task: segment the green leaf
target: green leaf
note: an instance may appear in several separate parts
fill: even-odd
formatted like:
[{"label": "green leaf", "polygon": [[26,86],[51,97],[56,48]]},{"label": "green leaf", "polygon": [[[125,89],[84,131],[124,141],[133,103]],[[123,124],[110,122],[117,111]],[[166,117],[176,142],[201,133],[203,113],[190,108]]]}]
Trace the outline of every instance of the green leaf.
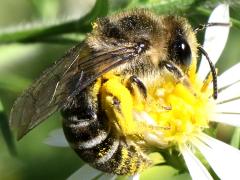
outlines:
[{"label": "green leaf", "polygon": [[[200,15],[208,17],[211,13],[213,8],[218,4],[219,4],[219,1],[215,0],[206,1],[206,0],[199,1],[195,0],[170,0],[172,1],[164,0],[160,0],[162,1],[156,0],[132,0],[127,7],[129,9],[136,8],[146,8],[154,10],[156,13],[161,14],[169,14],[184,13],[184,15],[189,17],[192,18],[194,13],[194,15]],[[236,27],[240,28],[240,23],[239,18],[232,17],[231,20],[232,24]],[[220,3],[224,3],[224,1],[220,1]],[[235,3],[230,4],[233,6]],[[198,17],[197,20],[199,21]]]},{"label": "green leaf", "polygon": [[43,25],[44,24],[34,25],[27,25],[29,26],[24,28],[18,29],[14,29],[3,32],[0,32],[0,43],[22,42],[34,42],[39,41],[37,40],[43,41],[44,38],[48,38],[48,37],[66,33],[74,33],[78,32],[85,33],[90,31],[91,29],[91,24],[95,19],[99,17],[106,16],[108,12],[108,0],[97,0],[94,7],[93,8],[89,13],[79,19],[75,20],[73,20],[63,21],[57,24]]},{"label": "green leaf", "polygon": [[238,148],[240,147],[240,128],[235,128],[231,141],[231,143],[230,144],[235,147]]},{"label": "green leaf", "polygon": [[10,74],[8,74],[6,73],[0,77],[0,89],[3,89],[9,91],[18,93],[22,91],[29,85],[30,85],[30,80],[24,78],[20,76],[13,74],[8,73]]},{"label": "green leaf", "polygon": [[157,179],[170,180],[189,180],[191,179],[188,173],[180,174],[178,174],[178,171],[172,167],[170,166],[155,166],[153,167],[148,169],[144,171],[141,175],[140,179],[143,180],[153,180]]},{"label": "green leaf", "polygon": [[12,132],[11,134],[10,128],[8,123],[8,119],[5,113],[4,114],[4,109],[0,99],[0,127],[2,134],[4,140],[10,153],[11,154],[15,156],[16,154],[16,150],[15,145],[13,139]]},{"label": "green leaf", "polygon": [[188,9],[192,4],[196,2],[196,0],[180,0],[182,1],[177,0],[173,0],[169,1],[165,0],[158,1],[160,0],[131,0],[133,1],[129,4],[128,8],[136,8],[134,7],[146,8],[151,9],[160,14],[169,13],[170,13],[176,10],[178,11],[179,10],[184,11]]},{"label": "green leaf", "polygon": [[111,0],[113,1],[109,1],[109,10],[112,12],[116,11],[120,11],[126,8],[128,5],[129,4],[132,2],[128,0]]},{"label": "green leaf", "polygon": [[34,9],[35,12],[37,16],[41,17],[42,19],[46,19],[54,17],[58,16],[57,15],[57,14],[59,7],[59,2],[60,4],[59,0],[39,0],[41,1],[37,0],[30,0],[33,5]]},{"label": "green leaf", "polygon": [[0,100],[0,112],[3,112],[4,108],[3,109],[3,105]]}]

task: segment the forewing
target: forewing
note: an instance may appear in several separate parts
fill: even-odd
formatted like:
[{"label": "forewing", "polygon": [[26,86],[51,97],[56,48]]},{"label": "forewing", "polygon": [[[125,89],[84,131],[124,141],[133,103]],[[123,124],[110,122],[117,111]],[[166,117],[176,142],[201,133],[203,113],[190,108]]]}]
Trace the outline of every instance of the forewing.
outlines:
[{"label": "forewing", "polygon": [[45,71],[41,77],[28,89],[17,99],[11,111],[10,118],[10,126],[17,129],[17,138],[19,139],[23,136],[29,131],[45,119],[50,115],[57,110],[59,102],[62,100],[60,99],[56,99],[52,102],[52,97],[55,91],[57,85],[63,74],[70,65],[75,61],[82,49],[82,45],[78,45],[70,50],[63,58],[51,67]]},{"label": "forewing", "polygon": [[[58,87],[57,92],[62,93],[66,93],[68,94],[63,96],[68,97],[64,103],[68,102],[82,90],[89,85],[100,76],[106,72],[128,61],[131,61],[137,54],[136,49],[135,51],[134,46],[131,46],[127,47],[123,47],[112,50],[97,51],[93,52],[92,53],[90,57],[82,57],[75,65],[71,66],[59,83]],[[57,96],[62,96],[62,94],[55,93],[55,98],[59,97]],[[58,90],[59,89],[64,89],[69,91],[64,91]]]},{"label": "forewing", "polygon": [[136,46],[121,47],[109,50],[105,49],[95,51],[87,46],[85,43],[81,46],[78,46],[71,50],[65,57],[52,67],[45,72],[40,79],[35,82],[15,103],[10,116],[10,124],[18,129],[18,139],[19,139],[59,108],[71,102],[73,97],[75,97],[82,90],[104,73],[112,69],[117,66],[133,59],[140,52],[136,51]]}]

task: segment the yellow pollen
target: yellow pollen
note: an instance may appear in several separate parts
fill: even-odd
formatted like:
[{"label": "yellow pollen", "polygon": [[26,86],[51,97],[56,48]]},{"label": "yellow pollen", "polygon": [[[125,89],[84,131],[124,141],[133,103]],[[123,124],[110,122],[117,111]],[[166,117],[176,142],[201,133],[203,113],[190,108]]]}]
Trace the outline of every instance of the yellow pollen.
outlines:
[{"label": "yellow pollen", "polygon": [[[211,75],[203,82],[198,79],[196,71],[196,61],[193,62],[185,76],[185,82],[175,79],[171,73],[167,73],[158,77],[154,77],[154,79],[151,83],[143,81],[147,89],[147,97],[146,99],[142,97],[138,87],[133,84],[130,91],[126,77],[117,77],[111,73],[104,75],[104,78],[108,79],[108,81],[102,85],[100,91],[102,104],[111,122],[116,125],[120,133],[130,138],[135,137],[141,138],[150,143],[165,148],[183,143],[187,143],[191,138],[200,132],[209,127],[209,119],[211,118],[214,106],[214,102],[212,98],[212,89],[209,82],[213,81]],[[114,99],[118,99],[117,103],[114,103]]]},{"label": "yellow pollen", "polygon": [[[156,122],[156,127],[161,127],[163,128],[160,130],[162,134],[158,140],[163,144],[167,144],[167,147],[173,145],[181,144],[182,143],[186,143],[189,139],[209,126],[209,120],[213,111],[214,103],[211,97],[212,95],[212,89],[209,85],[212,79],[210,75],[205,82],[200,81],[197,76],[196,71],[196,65],[194,62],[188,71],[186,77],[189,82],[189,87],[181,82],[176,82],[175,78],[170,78],[166,74],[167,81],[158,80],[147,87],[148,93],[148,97],[146,101],[141,101],[145,108],[141,110],[147,112],[150,117]],[[156,134],[159,128],[157,129],[153,129],[152,132],[147,133]],[[137,105],[133,103],[133,107],[139,106],[139,101]],[[168,107],[170,108],[163,108]]]}]

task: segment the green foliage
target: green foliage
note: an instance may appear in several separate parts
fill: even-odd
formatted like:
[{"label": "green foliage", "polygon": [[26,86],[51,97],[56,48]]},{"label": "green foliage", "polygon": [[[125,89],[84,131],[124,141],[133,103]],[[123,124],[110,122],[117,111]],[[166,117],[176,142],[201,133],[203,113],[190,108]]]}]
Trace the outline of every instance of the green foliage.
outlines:
[{"label": "green foliage", "polygon": [[[59,41],[59,39],[65,40],[67,43],[67,39],[61,37],[62,34],[69,33],[85,33],[91,31],[91,24],[96,18],[107,15],[109,10],[109,4],[107,0],[97,0],[95,5],[90,12],[86,15],[78,19],[59,20],[59,22],[52,24],[47,22],[42,24],[30,24],[26,27],[17,27],[16,29],[12,28],[11,31],[6,30],[4,31],[0,31],[0,43],[21,42],[25,43],[34,42],[46,42],[54,40]],[[205,0],[200,1],[192,0],[174,0],[168,1],[164,0],[160,1],[156,0],[131,0],[129,4],[123,3],[117,7],[115,2],[115,6],[111,6],[115,10],[125,6],[126,9],[139,8],[147,8],[152,10],[159,14],[170,14],[178,12],[178,14],[184,14],[187,16],[192,17],[193,14],[199,14],[207,17],[211,13],[211,8],[206,8],[206,4]],[[46,1],[33,1],[33,5],[34,4],[38,13],[42,15],[43,17],[50,12],[49,7],[57,6],[56,1],[52,1],[46,5]],[[232,18],[232,22],[236,27],[240,27],[240,21],[236,19]],[[218,1],[211,0],[211,3],[216,5]],[[210,3],[208,0],[208,4]]]},{"label": "green foliage", "polygon": [[[0,124],[2,136],[0,139],[1,146],[3,147],[0,151],[0,179],[65,179],[81,165],[82,163],[72,150],[49,147],[42,143],[50,131],[60,126],[59,119],[62,119],[57,115],[52,117],[46,122],[28,135],[20,142],[16,143],[19,151],[17,160],[9,155],[8,151],[12,154],[16,154],[14,143],[8,124],[8,115],[14,100],[35,78],[39,76],[40,72],[51,64],[58,58],[62,56],[66,50],[80,41],[85,37],[86,33],[91,31],[92,23],[96,18],[108,15],[117,11],[138,8],[148,8],[159,14],[177,14],[187,16],[195,28],[199,25],[205,23],[211,11],[219,1],[215,0],[208,1],[204,0],[135,0],[97,0],[95,4],[87,14],[81,17],[67,18],[62,18],[58,19],[58,14],[60,10],[60,1],[56,0],[32,0],[28,2],[34,10],[33,16],[41,20],[41,23],[30,23],[25,26],[17,24],[10,28],[0,28],[0,69]],[[161,176],[162,179],[174,180],[179,179],[191,179],[187,173],[178,174],[178,170],[186,171],[185,167],[181,167],[173,157],[179,158],[178,154],[171,156],[165,153],[165,158],[169,158],[170,164],[153,168],[143,174],[143,179],[153,179]],[[231,46],[231,42],[226,50],[222,59],[228,59],[228,62],[220,63],[220,71],[236,62],[239,58],[239,50],[235,47],[239,42],[239,27],[240,29],[239,12],[240,8],[233,3],[232,14],[231,14],[234,30],[233,34],[230,38],[235,45]],[[239,148],[240,129],[235,129],[231,144]],[[49,17],[53,17],[57,19],[54,23],[52,21],[48,22]],[[8,161],[3,168],[1,166],[5,161]],[[78,11],[82,11],[81,6]],[[44,161],[49,158],[48,162]]]},{"label": "green foliage", "polygon": [[[0,33],[0,43],[21,42],[30,42],[43,41],[47,39],[48,37],[52,36],[56,36],[60,34],[77,32],[80,33],[85,33],[90,31],[91,29],[91,22],[93,22],[97,17],[106,16],[108,11],[108,1],[106,0],[97,0],[95,5],[90,12],[83,17],[79,18],[80,19],[73,20],[63,21],[56,24],[44,24],[32,25],[34,26],[29,25],[29,27],[14,31],[7,31]],[[42,2],[38,4],[42,5]]]},{"label": "green foliage", "polygon": [[235,147],[238,148],[240,148],[240,128],[235,128],[231,141],[231,143],[230,144]]},{"label": "green foliage", "polygon": [[11,132],[9,127],[8,120],[8,119],[5,113],[4,114],[4,109],[0,98],[0,129],[2,133],[3,139],[4,139],[8,149],[10,153],[14,156],[16,155],[16,151],[15,146]]}]

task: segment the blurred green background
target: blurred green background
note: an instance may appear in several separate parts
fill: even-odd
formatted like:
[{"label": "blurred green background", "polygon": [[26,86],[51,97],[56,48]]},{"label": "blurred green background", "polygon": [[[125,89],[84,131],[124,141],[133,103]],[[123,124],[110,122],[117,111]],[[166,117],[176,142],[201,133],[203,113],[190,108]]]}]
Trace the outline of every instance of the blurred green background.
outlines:
[{"label": "blurred green background", "polygon": [[[42,71],[63,55],[66,50],[73,46],[83,38],[86,32],[90,31],[91,24],[91,20],[98,16],[109,14],[124,8],[145,7],[150,8],[159,13],[173,13],[173,8],[181,15],[187,15],[195,28],[201,23],[207,22],[208,15],[219,1],[197,1],[191,0],[180,1],[134,0],[130,1],[122,0],[112,0],[108,2],[104,0],[99,0],[100,5],[87,18],[83,19],[84,15],[92,9],[95,3],[95,0],[0,0],[0,123],[1,130],[0,137],[0,179],[65,179],[72,173],[79,168],[82,162],[74,152],[68,148],[61,148],[51,147],[43,143],[51,131],[61,126],[61,116],[57,113],[55,114],[28,134],[20,142],[15,142],[16,146],[17,154],[11,140],[11,135],[7,128],[7,119],[14,101],[31,83],[35,79],[40,75]],[[240,37],[239,22],[240,18],[238,2],[231,1],[231,17],[235,18],[236,22],[231,29],[229,40],[220,61],[218,65],[220,73],[225,69],[240,61],[240,53],[239,48]],[[225,130],[219,135],[226,141],[230,141],[233,129],[225,126],[220,128]],[[203,33],[200,33],[198,38],[200,42],[202,41]],[[32,36],[32,30],[41,29],[40,33],[33,32]]]},{"label": "blurred green background", "polygon": [[[80,167],[81,161],[75,153],[69,148],[61,148],[51,147],[43,143],[44,139],[48,136],[49,132],[54,129],[61,126],[61,116],[55,115],[42,124],[26,136],[21,141],[16,142],[17,150],[17,156],[11,156],[4,141],[1,133],[0,138],[0,179],[65,179],[76,170]],[[38,77],[42,71],[63,55],[65,51],[74,45],[73,43],[18,43],[0,44],[0,98],[4,107],[5,112],[7,116],[15,99],[19,96],[24,89],[30,85],[32,81]],[[54,24],[63,19],[77,19],[87,13],[93,7],[95,0],[86,0],[88,1],[77,0],[8,0],[10,1],[0,0],[0,31],[19,29],[26,27],[30,23],[34,23],[34,27],[45,23]]]}]

